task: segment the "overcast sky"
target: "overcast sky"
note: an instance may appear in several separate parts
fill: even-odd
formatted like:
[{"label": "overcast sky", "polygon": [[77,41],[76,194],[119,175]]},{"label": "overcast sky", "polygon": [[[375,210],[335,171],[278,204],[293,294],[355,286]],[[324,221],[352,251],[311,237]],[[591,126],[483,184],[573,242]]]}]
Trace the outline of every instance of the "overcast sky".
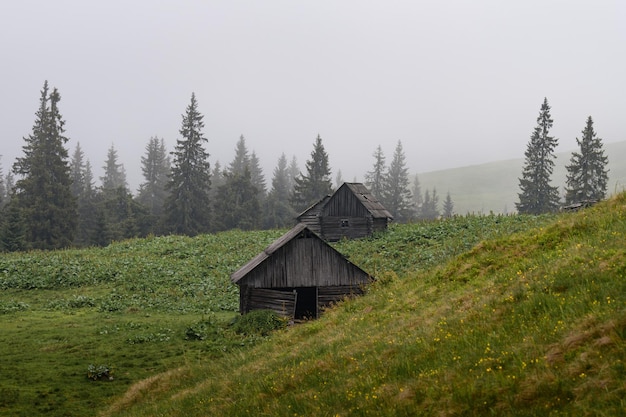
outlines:
[{"label": "overcast sky", "polygon": [[339,168],[345,180],[362,179],[373,163],[372,153],[381,145],[389,163],[398,140],[402,141],[411,174],[511,158],[522,158],[544,98],[548,98],[554,121],[552,133],[560,139],[560,150],[574,149],[588,115],[593,116],[597,133],[606,143],[626,140],[626,1],[536,0],[365,1],[361,0],[140,1],[24,0],[0,2],[0,162],[5,174],[22,151],[23,138],[31,132],[41,90],[45,79],[61,93],[60,111],[66,121],[69,155],[79,141],[99,179],[109,146],[115,146],[134,192],[141,181],[140,159],[151,136],[163,137],[171,151],[178,138],[182,117],[194,91],[204,120],[211,165],[218,159],[223,167],[232,160],[237,139],[244,134],[249,151],[255,150],[261,160],[268,184],[280,153],[296,157],[302,169],[319,133],[329,156],[333,180]]}]

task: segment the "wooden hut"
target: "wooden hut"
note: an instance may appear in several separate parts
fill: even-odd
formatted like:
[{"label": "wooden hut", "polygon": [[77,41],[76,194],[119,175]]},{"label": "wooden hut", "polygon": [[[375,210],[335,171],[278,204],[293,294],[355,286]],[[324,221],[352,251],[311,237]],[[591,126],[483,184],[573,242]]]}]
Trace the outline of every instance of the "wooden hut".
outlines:
[{"label": "wooden hut", "polygon": [[298,216],[297,220],[308,225],[313,231],[319,234],[324,240],[335,241],[345,238],[352,239],[366,237],[377,231],[384,231],[393,217],[378,200],[370,192],[362,183],[345,183],[330,196],[325,197]]},{"label": "wooden hut", "polygon": [[300,223],[275,241],[257,256],[231,275],[231,280],[239,286],[240,294],[240,313],[244,314],[256,309],[270,309],[283,316],[298,319],[318,316],[323,308],[347,296],[362,294],[364,285],[369,283],[373,279],[367,273],[352,263],[313,232],[307,225]]}]

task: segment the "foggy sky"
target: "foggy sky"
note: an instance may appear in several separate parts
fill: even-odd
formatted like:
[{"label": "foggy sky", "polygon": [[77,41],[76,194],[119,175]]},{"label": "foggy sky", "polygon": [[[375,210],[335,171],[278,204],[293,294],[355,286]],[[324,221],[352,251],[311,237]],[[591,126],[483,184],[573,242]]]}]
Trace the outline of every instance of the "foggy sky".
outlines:
[{"label": "foggy sky", "polygon": [[432,1],[275,1],[72,1],[21,0],[0,3],[0,163],[6,175],[17,156],[22,156],[23,137],[31,132],[44,80],[61,92],[60,111],[66,121],[70,157],[78,141],[92,165],[97,186],[109,147],[114,144],[134,192],[141,181],[140,159],[151,136],[164,138],[170,151],[178,138],[182,117],[194,91],[204,120],[211,165],[218,159],[224,167],[232,160],[237,139],[244,134],[249,151],[255,150],[261,160],[268,186],[280,154],[295,155],[302,170],[319,133],[329,156],[333,180],[339,168],[345,180],[362,179],[373,163],[373,153],[380,144],[389,163],[398,140],[402,141],[410,174],[511,158],[522,158],[544,98],[548,98],[555,124],[551,133],[560,139],[558,151],[573,149],[589,115],[593,116],[597,133],[605,142],[626,141],[626,2],[618,0]]}]

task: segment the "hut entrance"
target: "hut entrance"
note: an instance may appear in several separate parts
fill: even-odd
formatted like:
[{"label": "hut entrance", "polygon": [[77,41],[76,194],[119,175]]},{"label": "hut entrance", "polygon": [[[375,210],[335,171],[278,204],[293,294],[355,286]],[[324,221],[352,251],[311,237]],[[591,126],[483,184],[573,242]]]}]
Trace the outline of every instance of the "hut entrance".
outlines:
[{"label": "hut entrance", "polygon": [[297,299],[295,309],[294,319],[298,319],[298,320],[310,318],[318,318],[318,287],[299,287],[295,289],[297,293]]}]

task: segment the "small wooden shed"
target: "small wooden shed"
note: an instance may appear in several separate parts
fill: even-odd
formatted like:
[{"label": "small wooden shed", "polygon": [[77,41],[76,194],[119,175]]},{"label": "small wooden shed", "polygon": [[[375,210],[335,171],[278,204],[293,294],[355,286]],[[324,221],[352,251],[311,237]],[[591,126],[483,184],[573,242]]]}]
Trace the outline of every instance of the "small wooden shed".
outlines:
[{"label": "small wooden shed", "polygon": [[394,218],[391,214],[367,188],[362,183],[345,183],[330,196],[327,196],[306,210],[298,216],[297,220],[308,225],[312,231],[319,234],[323,239],[330,241],[337,241],[343,238],[355,239],[369,236],[375,232],[386,230],[388,223]]},{"label": "small wooden shed", "polygon": [[240,298],[239,311],[243,314],[259,309],[270,309],[283,316],[296,319],[318,317],[323,308],[348,296],[362,294],[364,286],[372,281],[373,277],[351,262],[312,231],[307,225],[300,223],[275,241],[262,252],[231,275],[231,281],[239,286]]}]

